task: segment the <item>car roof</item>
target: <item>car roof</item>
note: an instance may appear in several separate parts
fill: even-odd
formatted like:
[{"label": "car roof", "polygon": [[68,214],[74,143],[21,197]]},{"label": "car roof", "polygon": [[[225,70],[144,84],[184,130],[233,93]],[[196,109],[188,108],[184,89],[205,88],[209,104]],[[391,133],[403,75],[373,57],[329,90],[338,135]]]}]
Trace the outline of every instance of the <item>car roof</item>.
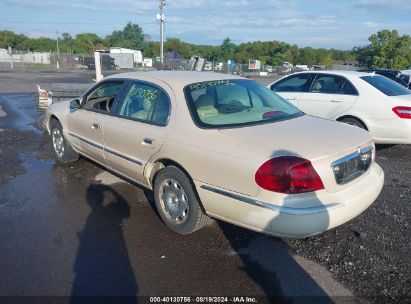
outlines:
[{"label": "car roof", "polygon": [[311,71],[303,71],[291,74],[290,75],[298,74],[303,73],[310,73],[323,74],[330,74],[342,76],[352,76],[357,77],[366,76],[370,76],[370,73],[357,71],[349,71],[343,70],[345,71],[339,70],[315,70]]},{"label": "car roof", "polygon": [[105,79],[115,78],[130,79],[135,79],[147,81],[161,81],[167,84],[172,87],[183,87],[189,84],[200,82],[217,80],[240,79],[247,79],[235,75],[210,72],[186,71],[163,71],[150,71],[132,72],[115,74],[107,77]]},{"label": "car roof", "polygon": [[374,72],[372,71],[378,72],[382,72],[397,73],[401,72],[400,70],[388,69],[364,69],[362,70],[358,70],[361,72]]}]

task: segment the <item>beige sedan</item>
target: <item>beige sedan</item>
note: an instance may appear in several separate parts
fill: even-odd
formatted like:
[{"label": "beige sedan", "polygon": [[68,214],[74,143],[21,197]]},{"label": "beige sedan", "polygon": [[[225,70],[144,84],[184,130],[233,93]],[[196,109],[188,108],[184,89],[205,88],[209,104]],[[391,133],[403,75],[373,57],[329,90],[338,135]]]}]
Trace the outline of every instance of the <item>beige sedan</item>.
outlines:
[{"label": "beige sedan", "polygon": [[44,123],[51,136],[55,154],[58,160],[65,163],[77,160],[82,155],[139,184],[154,191],[156,207],[165,224],[180,234],[187,234],[202,228],[213,217],[253,230],[286,238],[302,238],[317,234],[342,224],[359,215],[376,199],[382,188],[384,177],[383,171],[375,162],[374,142],[366,131],[341,123],[308,116],[276,94],[256,82],[236,76],[205,72],[159,72],[125,73],[107,77],[75,100],[51,105],[45,114]]}]

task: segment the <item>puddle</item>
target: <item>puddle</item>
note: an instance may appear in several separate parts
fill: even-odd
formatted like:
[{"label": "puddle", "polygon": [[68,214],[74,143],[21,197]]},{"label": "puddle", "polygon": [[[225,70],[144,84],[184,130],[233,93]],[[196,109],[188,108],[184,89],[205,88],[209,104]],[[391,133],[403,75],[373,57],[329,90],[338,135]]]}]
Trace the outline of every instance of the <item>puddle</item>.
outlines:
[{"label": "puddle", "polygon": [[[38,134],[42,134],[43,132],[38,126],[38,120],[41,114],[42,113],[34,111],[35,105],[33,101],[33,94],[0,94],[0,117],[6,118],[5,125],[0,126],[9,128],[7,129],[12,129],[22,131],[32,131]],[[2,117],[2,112],[4,114]]]},{"label": "puddle", "polygon": [[39,189],[38,185],[43,184],[46,180],[50,180],[49,175],[55,162],[49,161],[40,161],[33,156],[25,153],[20,153],[19,156],[22,166],[25,170],[25,172],[18,175],[9,180],[9,182],[1,186],[2,197],[0,202],[0,206],[13,213],[17,212],[18,213],[30,210],[36,207],[32,203],[33,195],[39,196],[42,195],[37,193]]},{"label": "puddle", "polygon": [[22,162],[22,164],[27,171],[29,171],[36,170],[33,172],[46,171],[51,171],[52,167],[54,166],[55,162],[54,160],[40,160],[33,156],[29,154],[23,153],[19,153],[19,157]]}]

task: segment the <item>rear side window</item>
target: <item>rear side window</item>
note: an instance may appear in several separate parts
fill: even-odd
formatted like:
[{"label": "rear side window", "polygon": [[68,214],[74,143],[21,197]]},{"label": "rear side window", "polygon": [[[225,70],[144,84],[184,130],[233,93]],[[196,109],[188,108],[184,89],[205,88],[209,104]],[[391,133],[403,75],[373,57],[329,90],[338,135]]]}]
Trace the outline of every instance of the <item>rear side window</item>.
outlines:
[{"label": "rear side window", "polygon": [[163,90],[156,86],[147,83],[134,82],[131,85],[126,93],[125,93],[117,114],[120,116],[152,124],[163,126],[167,124],[170,108],[170,102],[167,94]]},{"label": "rear side window", "polygon": [[309,92],[312,93],[336,94],[353,95],[358,95],[358,93],[354,86],[349,82],[346,78],[334,75],[327,75],[319,74],[313,82],[310,88]]},{"label": "rear side window", "polygon": [[346,80],[341,90],[341,94],[348,95],[358,95],[358,92],[352,84],[347,80]]},{"label": "rear side window", "polygon": [[359,77],[383,93],[388,96],[397,96],[411,94],[411,90],[410,90],[406,88],[394,81],[383,76],[361,76],[363,77]]},{"label": "rear side window", "polygon": [[278,83],[274,84],[271,86],[271,90],[275,92],[304,92],[308,89],[310,82],[310,81],[313,76],[312,74],[296,74],[298,75],[293,75],[278,82]]},{"label": "rear side window", "polygon": [[310,90],[311,93],[318,93],[335,94],[339,94],[344,84],[345,80],[342,78],[337,76],[327,75],[318,75],[311,87]]}]

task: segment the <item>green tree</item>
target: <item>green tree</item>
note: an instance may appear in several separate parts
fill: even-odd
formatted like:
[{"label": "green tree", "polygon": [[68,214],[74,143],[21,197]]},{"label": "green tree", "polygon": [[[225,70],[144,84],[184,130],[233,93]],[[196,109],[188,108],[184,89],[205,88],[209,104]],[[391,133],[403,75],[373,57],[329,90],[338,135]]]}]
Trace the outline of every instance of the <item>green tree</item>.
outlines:
[{"label": "green tree", "polygon": [[20,34],[20,35],[8,30],[2,30],[4,31],[0,31],[0,48],[7,48],[10,46],[13,48],[22,48],[29,38],[27,36]]},{"label": "green tree", "polygon": [[271,56],[270,58],[270,62],[267,62],[268,64],[273,65],[280,65],[284,62],[286,58],[284,53],[278,52]]},{"label": "green tree", "polygon": [[74,53],[80,54],[85,53],[92,53],[96,50],[98,49],[102,49],[107,48],[103,39],[97,35],[93,33],[83,33],[81,34],[77,34],[74,40],[73,45],[73,49]]},{"label": "green tree", "polygon": [[113,31],[111,35],[107,36],[106,39],[109,45],[113,47],[121,47],[133,49],[138,50],[142,50],[144,45],[144,35],[142,30],[140,26],[136,24],[129,23],[121,30],[117,31]]},{"label": "green tree", "polygon": [[149,58],[159,57],[160,53],[160,43],[156,41],[145,41],[144,44],[143,49],[143,53],[145,57],[151,57]]},{"label": "green tree", "polygon": [[68,53],[72,51],[73,49],[74,44],[74,40],[70,34],[68,33],[62,33],[59,43],[60,52],[64,53]]},{"label": "green tree", "polygon": [[236,50],[236,45],[233,43],[232,43],[230,38],[228,36],[223,42],[221,46],[220,47],[220,54],[219,58],[222,60],[226,61],[230,59],[234,59],[234,55]]},{"label": "green tree", "polygon": [[168,38],[165,43],[164,47],[165,51],[173,51],[179,53],[182,57],[183,58],[188,58],[192,55],[191,53],[190,46],[186,43],[176,38]]},{"label": "green tree", "polygon": [[333,65],[332,64],[332,59],[333,61],[331,53],[327,52],[320,58],[319,63],[320,65],[329,66]]},{"label": "green tree", "polygon": [[30,50],[35,51],[43,52],[56,51],[56,40],[46,37],[41,37],[37,38],[33,38],[28,41],[27,45]]},{"label": "green tree", "polygon": [[193,52],[200,55],[207,59],[212,61],[216,61],[219,59],[220,53],[220,47],[218,46],[193,46]]},{"label": "green tree", "polygon": [[400,36],[397,30],[382,30],[374,34],[369,37],[370,44],[363,47],[356,47],[353,51],[360,63],[372,68],[404,69],[411,65],[411,37],[407,35]]}]

